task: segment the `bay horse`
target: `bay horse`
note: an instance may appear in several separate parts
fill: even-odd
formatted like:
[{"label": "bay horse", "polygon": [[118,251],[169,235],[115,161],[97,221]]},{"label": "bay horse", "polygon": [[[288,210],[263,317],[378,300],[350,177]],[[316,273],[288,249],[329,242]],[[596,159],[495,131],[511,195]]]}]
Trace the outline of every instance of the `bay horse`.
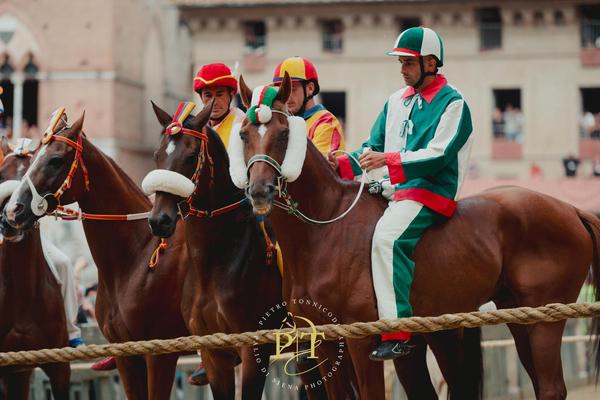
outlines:
[{"label": "bay horse", "polygon": [[[59,284],[50,269],[43,253],[39,229],[23,232],[4,225],[1,230],[5,240],[0,246],[0,352],[17,351],[63,347],[68,346],[68,336],[62,295]],[[31,152],[12,152],[5,136],[0,141],[0,157],[3,161],[0,167],[0,204],[4,203],[30,164]],[[7,399],[28,399],[31,375],[36,365],[18,366],[0,367],[0,376],[3,380]],[[50,379],[52,393],[55,399],[69,399],[70,363],[52,363],[39,365]]]},{"label": "bay horse", "polygon": [[[156,193],[153,209],[149,221],[153,233],[163,239],[173,235],[180,217],[184,219],[188,249],[190,256],[190,268],[183,290],[182,313],[191,334],[204,335],[218,332],[235,333],[265,329],[278,329],[286,316],[286,309],[282,304],[281,278],[275,258],[267,247],[263,234],[243,191],[234,186],[229,175],[229,158],[224,145],[217,133],[207,125],[212,109],[212,103],[206,106],[195,116],[181,116],[183,126],[173,133],[173,122],[190,103],[182,103],[174,118],[152,102],[157,119],[163,128],[159,147],[153,156],[158,168],[147,175],[142,184],[146,194]],[[201,353],[214,399],[235,399],[234,366],[242,361],[242,399],[261,399],[270,357],[275,351],[273,344],[257,346],[238,347],[231,349],[203,349]]]},{"label": "bay horse", "polygon": [[[592,264],[597,302],[600,288],[600,222],[595,216],[548,196],[520,188],[507,187],[492,190],[460,201],[455,215],[449,220],[428,230],[419,243],[414,254],[416,265],[410,300],[416,316],[428,316],[477,310],[482,303],[492,300],[500,307],[538,306],[553,302],[574,303]],[[350,213],[337,222],[325,225],[304,223],[288,212],[277,209],[270,215],[285,258],[284,297],[310,296],[319,299],[344,316],[344,323],[377,319],[370,267],[371,241],[375,225],[387,204],[381,196],[362,195]],[[314,146],[295,139],[287,118],[285,104],[290,92],[290,79],[284,79],[273,106],[273,116],[259,134],[258,127],[245,121],[240,130],[237,148],[230,144],[231,174],[238,186],[246,186],[256,213],[270,213],[277,193],[284,197],[279,200],[315,219],[325,220],[338,216],[347,210],[359,187],[358,182],[341,180]],[[537,399],[566,399],[566,389],[562,372],[560,348],[565,321],[527,325],[510,325],[520,359],[532,380]],[[437,357],[444,375],[450,386],[463,371],[451,369],[448,359]],[[353,360],[364,363],[371,348],[367,345],[350,349]],[[425,335],[436,356],[441,352],[436,342],[443,332]],[[241,100],[247,105],[252,93],[240,77]],[[286,183],[286,175],[281,174],[288,158],[287,172],[296,179]],[[310,313],[300,307],[291,312]],[[595,324],[595,334],[600,333],[599,325]],[[596,370],[600,367],[597,357]]]},{"label": "bay horse", "polygon": [[[183,226],[177,228],[166,249],[161,252],[158,264],[153,270],[148,265],[149,259],[161,241],[150,233],[146,219],[125,222],[112,220],[98,221],[84,218],[83,227],[94,260],[98,268],[98,286],[96,313],[99,326],[105,337],[111,342],[181,337],[188,334],[180,309],[183,282],[187,272],[188,258]],[[57,193],[63,192],[59,202],[66,204],[77,202],[82,211],[89,213],[119,215],[146,212],[151,209],[151,202],[117,164],[89,141],[82,131],[84,119],[83,114],[71,127],[67,126],[51,136],[38,152],[35,160],[4,210],[4,217],[11,225],[20,229],[28,229],[44,214],[44,210],[32,213],[32,186],[48,200],[48,213],[57,207]],[[168,399],[173,383],[178,354],[117,358],[117,364],[127,397],[131,399]]]},{"label": "bay horse", "polygon": [[[371,276],[368,268],[354,268],[340,267],[336,259],[330,258],[337,253],[333,248],[322,247],[317,243],[324,237],[335,237],[342,234],[347,236],[347,227],[341,224],[323,225],[313,231],[294,231],[294,235],[285,229],[286,224],[298,222],[287,218],[285,223],[275,224],[275,233],[280,234],[277,227],[284,230],[283,237],[287,247],[282,251],[285,264],[291,259],[293,263],[284,276],[284,298],[288,300],[298,298],[309,298],[324,304],[342,318],[344,323],[376,319],[375,299],[372,291]],[[436,334],[436,342],[438,359],[444,356],[445,363],[441,365],[445,370],[451,392],[456,399],[480,398],[482,394],[482,359],[479,329],[467,330],[457,330]],[[437,395],[432,385],[426,362],[426,345],[421,336],[416,335],[414,339],[415,348],[409,357],[395,360],[396,371],[409,399],[436,399]],[[348,348],[357,377],[361,398],[383,398],[382,364],[368,360],[364,355],[373,347],[375,338],[348,341]],[[291,136],[295,144],[289,146],[306,146],[305,124],[301,118],[289,116],[283,109],[288,95],[281,95],[285,88],[279,90],[277,103],[283,108],[271,110],[274,114],[286,116],[287,125],[274,127],[282,131],[277,140],[284,143]],[[232,177],[238,187],[245,187],[238,182],[246,180],[246,167],[238,174],[233,173],[244,163],[240,138],[230,143]],[[293,314],[304,315],[321,323],[330,323],[312,308],[296,304],[291,306]],[[330,398],[338,398],[345,389],[344,379],[328,379],[326,386]],[[319,348],[322,359],[334,360],[335,346],[324,344]],[[256,156],[272,165],[278,164],[276,160],[264,155]],[[372,203],[375,212],[383,213],[384,203]],[[240,85],[246,89],[244,101],[249,101],[250,92],[245,83]],[[267,124],[258,131],[259,137],[266,137]],[[239,133],[245,141],[245,129],[248,125],[247,120]],[[337,284],[347,285],[344,292],[336,292]],[[371,245],[366,242],[356,241],[353,245]],[[297,135],[291,134],[295,127],[301,127]],[[346,254],[341,254],[340,259],[350,262]],[[285,169],[293,165],[288,162],[280,168]],[[325,365],[321,372],[326,374]],[[280,215],[273,215],[277,220]],[[361,249],[355,247],[354,252]],[[320,188],[316,190],[330,190]]]}]

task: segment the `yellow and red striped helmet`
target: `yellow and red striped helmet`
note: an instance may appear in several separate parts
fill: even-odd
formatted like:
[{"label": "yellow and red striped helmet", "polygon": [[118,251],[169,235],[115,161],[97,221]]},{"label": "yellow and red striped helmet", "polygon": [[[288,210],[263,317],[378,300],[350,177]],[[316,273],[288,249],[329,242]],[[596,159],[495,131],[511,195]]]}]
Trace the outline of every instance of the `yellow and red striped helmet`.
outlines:
[{"label": "yellow and red striped helmet", "polygon": [[316,69],[311,61],[305,58],[299,57],[290,57],[281,62],[275,69],[273,77],[273,85],[278,86],[283,79],[286,70],[293,82],[314,82],[315,86],[315,91],[313,95],[318,94],[320,90],[317,73]]}]

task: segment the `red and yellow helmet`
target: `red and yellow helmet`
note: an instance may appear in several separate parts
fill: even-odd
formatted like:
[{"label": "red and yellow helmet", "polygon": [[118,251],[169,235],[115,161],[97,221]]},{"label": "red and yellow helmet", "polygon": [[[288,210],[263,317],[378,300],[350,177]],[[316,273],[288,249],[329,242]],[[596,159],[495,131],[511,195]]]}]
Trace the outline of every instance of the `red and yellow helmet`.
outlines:
[{"label": "red and yellow helmet", "polygon": [[313,82],[315,85],[315,91],[312,95],[317,95],[320,90],[317,72],[312,62],[306,58],[298,57],[290,57],[281,62],[275,69],[273,77],[273,83],[276,87],[282,81],[286,70],[293,82]]},{"label": "red and yellow helmet", "polygon": [[194,91],[200,94],[203,88],[216,87],[222,86],[232,88],[234,97],[238,89],[238,83],[236,79],[233,75],[229,67],[221,63],[215,63],[202,66],[194,79],[194,86],[193,84]]}]

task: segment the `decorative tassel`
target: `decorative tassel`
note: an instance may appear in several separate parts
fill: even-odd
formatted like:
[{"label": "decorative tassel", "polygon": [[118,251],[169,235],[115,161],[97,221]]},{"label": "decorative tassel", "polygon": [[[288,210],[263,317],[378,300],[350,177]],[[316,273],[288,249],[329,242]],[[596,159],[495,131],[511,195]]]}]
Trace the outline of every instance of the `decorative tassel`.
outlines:
[{"label": "decorative tassel", "polygon": [[151,256],[148,266],[152,269],[154,269],[158,264],[160,257],[160,253],[164,251],[167,247],[167,244],[166,239],[162,238],[160,243],[156,249],[154,251]]}]

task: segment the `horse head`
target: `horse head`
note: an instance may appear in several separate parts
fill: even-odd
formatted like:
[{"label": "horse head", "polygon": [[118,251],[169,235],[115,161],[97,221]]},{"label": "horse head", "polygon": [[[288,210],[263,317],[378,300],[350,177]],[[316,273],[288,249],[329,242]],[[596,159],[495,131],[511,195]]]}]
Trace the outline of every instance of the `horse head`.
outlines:
[{"label": "horse head", "polygon": [[41,146],[33,159],[29,168],[21,180],[3,211],[3,218],[12,226],[19,229],[28,229],[40,218],[53,210],[62,203],[67,204],[77,201],[89,188],[87,173],[83,160],[83,130],[84,114],[71,126],[67,125],[65,111],[61,108],[54,113],[49,126],[44,135]]},{"label": "horse head", "polygon": [[295,181],[300,175],[306,154],[307,145],[306,126],[303,118],[292,116],[285,105],[291,93],[291,82],[287,71],[279,89],[268,86],[261,86],[251,92],[240,75],[240,95],[243,103],[248,109],[247,115],[239,129],[239,133],[233,131],[229,151],[231,163],[230,173],[234,183],[241,188],[245,188],[256,215],[267,215],[271,210],[276,190],[280,191],[285,190],[285,183]]},{"label": "horse head", "polygon": [[[7,138],[3,136],[0,140],[0,204],[3,208],[7,201],[19,184],[21,179],[29,167],[33,156],[38,149],[30,149],[31,139],[20,139],[16,147],[9,145]],[[16,242],[20,241],[23,237],[23,231],[12,227],[3,219],[0,222],[0,233],[5,240]]]},{"label": "horse head", "polygon": [[213,106],[213,101],[206,106],[195,116],[189,115],[194,107],[193,103],[182,103],[173,117],[152,102],[152,105],[157,118],[162,127],[160,146],[153,155],[158,169],[150,172],[143,180],[142,187],[147,194],[156,193],[153,209],[148,220],[153,234],[164,238],[169,237],[174,233],[178,218],[183,214],[181,208],[184,203],[191,203],[191,197],[194,192],[208,192],[208,186],[212,184],[210,158],[208,151],[208,142],[214,140],[220,141],[212,129],[204,129],[209,119]]}]

